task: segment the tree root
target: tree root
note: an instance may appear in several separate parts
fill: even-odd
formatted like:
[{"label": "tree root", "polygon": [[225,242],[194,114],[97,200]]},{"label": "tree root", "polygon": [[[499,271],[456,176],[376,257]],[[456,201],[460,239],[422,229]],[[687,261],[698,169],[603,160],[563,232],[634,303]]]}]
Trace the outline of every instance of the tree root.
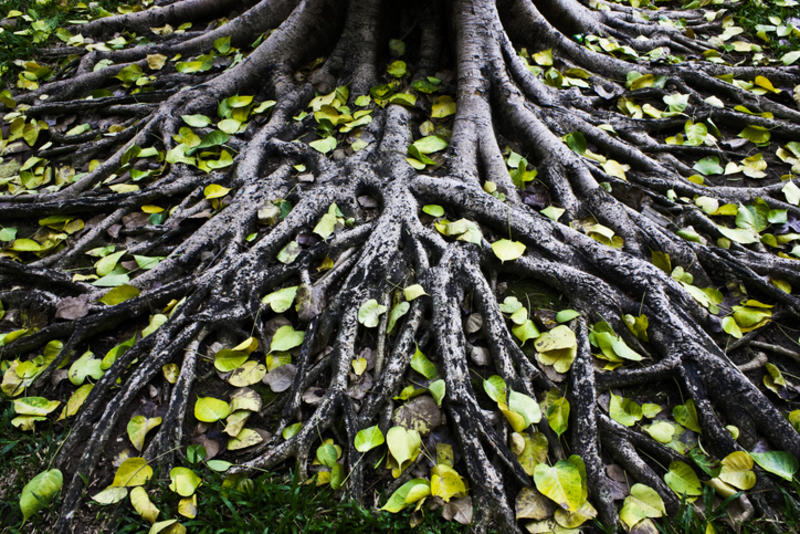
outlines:
[{"label": "tree root", "polygon": [[[669,141],[687,125],[685,115],[648,119],[624,115],[618,102],[659,103],[666,94],[684,94],[693,123],[716,127],[720,141],[745,127],[770,128],[769,147],[781,147],[800,133],[800,113],[779,96],[760,95],[715,77],[725,72],[749,81],[762,74],[780,88],[796,82],[796,68],[728,66],[693,60],[711,45],[667,26],[643,22],[641,9],[600,1],[598,11],[575,0],[452,2],[452,28],[444,30],[445,7],[400,10],[393,21],[380,1],[352,2],[344,10],[327,0],[236,2],[183,1],[90,23],[80,30],[95,37],[183,22],[232,17],[209,29],[110,52],[86,52],[67,75],[17,97],[19,114],[54,124],[73,113],[94,122],[123,117],[117,136],[99,137],[100,128],[71,137],[57,128],[18,150],[76,170],[75,178],[35,194],[0,195],[0,221],[40,240],[58,232],[56,245],[36,253],[9,244],[0,256],[0,300],[7,310],[6,322],[26,331],[0,344],[2,358],[28,361],[61,339],[61,355],[43,365],[29,391],[42,395],[86,351],[105,351],[133,335],[134,342],[96,380],[53,464],[68,475],[55,531],[76,531],[86,496],[110,481],[109,461],[126,451],[114,439],[143,404],[154,404],[163,422],[140,454],[165,468],[183,462],[182,447],[195,435],[211,441],[213,423],[195,424],[192,404],[201,396],[228,397],[213,354],[252,336],[271,373],[248,386],[269,402],[249,415],[261,441],[241,452],[225,451],[233,474],[274,467],[295,458],[300,475],[334,483],[334,467],[313,462],[326,439],[334,440],[346,478],[338,481],[350,495],[366,501],[373,486],[395,490],[414,478],[427,478],[446,444],[476,508],[475,530],[521,531],[515,499],[523,488],[548,491],[519,451],[519,442],[541,435],[548,443],[538,463],[557,466],[581,458],[583,486],[603,525],[619,528],[620,482],[608,474],[611,465],[657,492],[672,515],[682,503],[663,477],[674,462],[691,463],[688,446],[716,461],[735,451],[780,449],[800,457],[800,436],[785,416],[792,401],[779,400],[763,369],[776,363],[793,379],[800,354],[775,332],[800,316],[799,275],[788,248],[760,237],[738,243],[731,236],[732,215],[699,208],[705,199],[757,215],[780,236],[800,217],[769,154],[769,177],[737,183],[710,174],[700,185],[694,161],[707,157],[735,163],[739,149]],[[415,426],[403,419],[416,399],[430,400],[435,414],[421,414],[422,453],[389,473],[373,469],[380,451],[360,452],[354,440],[367,427]],[[216,54],[212,68],[193,74],[167,70],[151,91],[126,94],[115,78],[123,69],[148,69],[148,55],[203,54],[227,36],[240,57]],[[493,375],[546,413],[518,429],[508,405],[491,397],[484,381]],[[132,258],[112,267],[137,296],[106,305],[107,287],[89,283],[109,274],[91,254],[109,257],[108,243]],[[219,143],[196,147],[216,125],[187,127],[193,116],[220,112],[247,108],[244,121]],[[567,370],[548,362],[543,336],[562,322],[575,339]],[[607,403],[608,392],[664,410],[628,425]],[[695,35],[713,36],[722,26],[701,15],[664,8],[657,13],[669,21],[682,16]],[[576,42],[572,34],[595,35],[631,48],[617,56]],[[289,324],[305,333],[297,347],[274,351],[276,330]],[[405,38],[390,45],[411,72],[384,74],[386,36]],[[659,47],[692,62],[643,64],[631,58]],[[759,470],[753,505],[766,518],[777,511],[756,493],[778,486]],[[409,146],[430,134],[449,141],[446,151],[410,152]],[[709,104],[711,94],[773,115],[769,118]],[[365,111],[370,120],[350,131],[328,117]],[[597,340],[607,330],[630,351],[611,358]],[[263,296],[292,286],[297,294],[281,312]],[[664,84],[630,90],[629,72],[663,77]],[[582,81],[567,89],[547,80],[549,65]],[[682,438],[655,440],[651,424],[671,424]],[[286,360],[293,366],[289,385],[268,382]],[[561,433],[553,406],[562,397],[571,409]],[[504,238],[523,248],[512,260],[496,249]],[[257,102],[273,99],[263,118],[246,118]],[[745,331],[743,340],[729,345],[732,321]],[[83,98],[109,86],[119,89],[112,97]],[[373,301],[381,311],[372,323],[362,310]],[[448,30],[454,43],[449,57],[439,49]],[[315,147],[313,129],[336,148]],[[429,105],[453,104],[454,111],[429,113]],[[533,69],[531,53],[552,49]],[[433,384],[440,379],[446,393],[434,400]],[[738,325],[743,312],[765,319]],[[226,98],[254,94],[243,107]],[[159,155],[150,160],[138,156],[147,146]],[[82,227],[70,235],[66,225],[78,218]],[[425,294],[409,297],[408,288],[420,284]],[[420,370],[418,350],[434,370]],[[517,301],[527,314],[506,311]],[[554,312],[578,310],[564,321]],[[99,60],[115,63],[94,72]],[[149,401],[150,386],[162,391]]]}]

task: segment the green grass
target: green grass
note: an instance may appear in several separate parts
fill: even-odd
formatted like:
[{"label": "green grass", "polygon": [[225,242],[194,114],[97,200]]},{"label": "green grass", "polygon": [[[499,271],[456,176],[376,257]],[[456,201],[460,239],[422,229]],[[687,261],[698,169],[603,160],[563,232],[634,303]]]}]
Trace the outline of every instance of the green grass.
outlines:
[{"label": "green grass", "polygon": [[[179,497],[168,489],[168,482],[158,480],[158,473],[146,488],[151,499],[160,511],[158,520],[177,518],[191,534],[280,533],[300,532],[311,533],[347,532],[351,533],[392,532],[411,532],[427,534],[454,534],[464,532],[468,529],[458,523],[442,520],[440,510],[423,510],[418,516],[422,523],[410,528],[411,511],[395,514],[370,511],[352,500],[342,500],[341,492],[335,493],[330,488],[301,483],[293,474],[263,473],[251,478],[231,477],[194,465],[194,469],[202,476],[203,484],[197,489],[198,514],[194,520],[179,516],[177,509]],[[0,414],[0,521],[0,533],[7,534],[49,532],[60,504],[59,498],[33,516],[23,525],[18,500],[23,486],[38,473],[49,468],[51,459],[66,435],[57,433],[51,424],[40,422],[35,433],[19,431],[9,423],[15,415],[12,403],[6,403]],[[91,525],[90,530],[131,534],[147,533],[151,525],[135,512],[127,498],[116,505],[101,506],[87,500],[82,506]]]},{"label": "green grass", "polygon": [[[10,421],[15,415],[12,403],[6,403],[0,414],[0,487],[0,526],[7,525],[11,530],[4,530],[0,528],[0,532],[18,532],[10,525],[21,525],[22,516],[18,503],[19,496],[24,485],[39,472],[48,469],[49,463],[64,436],[57,435],[50,424],[49,429],[43,421],[35,433],[20,431],[12,426]],[[45,530],[43,526],[47,524],[43,514],[38,514],[27,521],[26,530],[37,526]]]},{"label": "green grass", "polygon": [[[18,73],[21,70],[12,63],[16,60],[35,60],[37,51],[41,48],[54,45],[57,41],[54,32],[68,20],[90,16],[94,18],[109,14],[125,3],[119,0],[94,0],[91,9],[77,9],[78,0],[0,0],[0,19],[4,19],[11,10],[21,11],[24,16],[9,19],[10,26],[6,26],[0,35],[0,89],[15,87]],[[24,20],[27,16],[31,20]]]},{"label": "green grass", "polygon": [[[733,511],[738,493],[727,499],[720,501],[715,498],[715,490],[708,486],[704,487],[703,495],[693,505],[685,501],[681,503],[680,511],[656,522],[660,534],[699,534],[711,532],[718,534],[787,534],[796,533],[800,527],[800,486],[795,479],[790,490],[780,489],[782,501],[780,520],[776,522],[763,518],[749,518],[743,521],[734,521],[728,517]],[[694,507],[699,503],[706,512],[702,514]],[[708,525],[713,527],[713,531],[706,531]]]},{"label": "green grass", "polygon": [[[158,520],[177,518],[192,534],[310,533],[346,532],[350,534],[380,532],[410,532],[426,534],[454,534],[468,531],[468,527],[442,519],[440,509],[429,510],[425,507],[413,518],[420,522],[411,528],[412,512],[407,510],[399,514],[375,513],[351,500],[342,500],[342,492],[333,492],[330,488],[301,483],[292,473],[262,473],[252,477],[229,477],[194,464],[204,483],[197,490],[198,513],[196,518],[188,519],[178,514],[178,497],[158,473],[146,488],[151,499],[160,511]],[[60,503],[58,499],[46,509],[36,513],[23,527],[17,500],[22,487],[36,474],[50,467],[50,462],[64,436],[45,423],[33,434],[12,428],[13,408],[9,402],[0,414],[0,532],[10,534],[34,532],[48,532]],[[771,496],[780,508],[780,522],[775,522],[760,518],[751,518],[732,526],[726,519],[733,506],[731,499],[720,501],[710,487],[704,488],[704,493],[695,504],[702,504],[703,513],[698,512],[693,504],[683,503],[679,512],[654,522],[661,534],[703,534],[710,522],[716,534],[787,534],[800,531],[800,485],[796,480],[790,485],[781,484],[780,494]],[[126,499],[116,505],[103,506],[87,501],[82,506],[84,520],[90,530],[130,534],[144,534],[151,525],[139,516]],[[596,525],[602,532],[613,532]]]},{"label": "green grass", "polygon": [[746,30],[750,35],[754,37],[754,41],[778,54],[800,49],[800,36],[792,34],[784,37],[779,37],[773,32],[766,33],[770,40],[766,42],[756,36],[757,31],[756,27],[760,25],[772,25],[769,17],[778,17],[784,22],[791,17],[800,18],[800,9],[796,7],[782,7],[777,5],[771,0],[746,0],[732,7],[735,22]]},{"label": "green grass", "polygon": [[[198,514],[195,519],[182,518],[177,512],[177,496],[167,489],[165,484],[155,486],[149,494],[161,511],[158,520],[176,518],[193,534],[212,534],[288,533],[293,532],[316,533],[344,532],[351,533],[392,532],[407,532],[441,534],[464,532],[467,528],[457,523],[443,520],[439,510],[425,511],[420,524],[410,528],[411,511],[398,514],[383,512],[373,513],[352,500],[341,500],[341,493],[335,493],[327,487],[317,487],[312,484],[302,484],[295,476],[264,473],[253,478],[243,478],[235,481],[207,470],[202,472],[203,484],[197,490]],[[122,534],[136,534],[146,532],[150,525],[138,516],[127,503],[123,503],[126,512],[116,523],[107,526],[107,530]]]}]

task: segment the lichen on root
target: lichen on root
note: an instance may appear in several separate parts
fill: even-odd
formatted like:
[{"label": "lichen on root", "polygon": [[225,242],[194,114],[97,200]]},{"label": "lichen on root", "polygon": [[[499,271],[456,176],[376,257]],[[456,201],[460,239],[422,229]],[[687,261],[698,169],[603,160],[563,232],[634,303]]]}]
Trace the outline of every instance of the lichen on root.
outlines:
[{"label": "lichen on root", "polygon": [[[600,524],[644,530],[701,491],[698,474],[724,496],[746,489],[735,506],[771,520],[777,514],[775,469],[756,453],[759,471],[745,452],[779,451],[790,468],[800,455],[792,377],[797,376],[798,188],[800,113],[790,97],[800,69],[748,56],[753,47],[723,45],[734,34],[724,11],[636,8],[599,0],[522,0],[389,3],[377,0],[220,2],[181,0],[69,29],[83,35],[52,76],[2,96],[7,107],[0,218],[5,228],[0,256],[3,393],[16,399],[31,396],[66,401],[62,419],[69,432],[53,463],[66,477],[55,530],[74,531],[89,498],[111,484],[135,486],[147,480],[120,475],[133,457],[168,468],[184,463],[189,443],[231,463],[230,474],[275,467],[293,459],[300,473],[389,511],[416,506],[419,514],[444,506],[444,513],[482,530],[567,529]],[[17,425],[31,430],[40,416],[19,404]],[[644,494],[650,499],[648,513],[631,511]],[[97,45],[116,34],[115,47]]]}]

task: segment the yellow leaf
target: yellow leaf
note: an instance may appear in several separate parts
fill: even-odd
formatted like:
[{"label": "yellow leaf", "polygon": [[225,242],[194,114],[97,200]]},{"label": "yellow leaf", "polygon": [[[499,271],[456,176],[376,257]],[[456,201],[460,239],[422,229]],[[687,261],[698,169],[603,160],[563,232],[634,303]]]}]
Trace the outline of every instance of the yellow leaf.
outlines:
[{"label": "yellow leaf", "polygon": [[146,59],[148,66],[151,70],[161,70],[163,67],[168,56],[161,54],[147,54]]},{"label": "yellow leaf", "polygon": [[211,184],[206,186],[204,190],[204,195],[206,199],[212,199],[221,198],[227,195],[231,190],[218,184]]},{"label": "yellow leaf", "polygon": [[194,494],[190,497],[183,498],[179,501],[178,508],[178,513],[183,516],[192,519],[196,517],[197,513],[197,496],[198,495]]},{"label": "yellow leaf", "polygon": [[140,457],[133,457],[125,460],[116,471],[112,486],[123,487],[140,486],[146,483],[153,475],[153,471],[144,458]]},{"label": "yellow leaf", "polygon": [[431,476],[430,491],[431,495],[438,496],[442,498],[445,502],[449,502],[452,497],[457,496],[461,496],[466,493],[467,489],[463,480],[459,474],[451,467],[445,464],[438,464],[433,467]]},{"label": "yellow leaf", "polygon": [[146,491],[142,487],[138,486],[130,490],[130,499],[131,503],[138,514],[151,523],[154,523],[159,514],[159,511],[151,501]]}]

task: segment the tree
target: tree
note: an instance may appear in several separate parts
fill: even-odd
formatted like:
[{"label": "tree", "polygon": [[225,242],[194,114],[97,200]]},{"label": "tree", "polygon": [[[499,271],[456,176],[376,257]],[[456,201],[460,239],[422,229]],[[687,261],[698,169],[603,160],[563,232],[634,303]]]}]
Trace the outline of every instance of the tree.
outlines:
[{"label": "tree", "polygon": [[[65,45],[46,51],[43,63],[26,63],[13,95],[5,93],[2,218],[3,390],[8,396],[69,400],[62,415],[71,429],[54,462],[66,478],[57,529],[75,528],[81,503],[114,478],[109,462],[129,444],[124,429],[150,465],[178,465],[189,441],[229,446],[230,472],[270,467],[294,458],[302,474],[314,472],[362,500],[376,487],[395,493],[398,509],[427,496],[473,498],[478,527],[521,528],[515,516],[550,521],[550,513],[531,512],[525,503],[555,501],[560,526],[577,525],[595,516],[606,525],[619,525],[621,504],[636,481],[621,518],[628,528],[679,509],[681,492],[701,494],[698,472],[724,495],[750,488],[752,459],[736,451],[785,451],[754,457],[766,471],[778,471],[768,459],[781,458],[790,477],[800,451],[790,378],[797,375],[798,251],[800,128],[797,51],[778,56],[747,39],[726,6],[697,1],[686,7],[548,0],[421,2],[263,0],[256,2],[178,0],[60,30]],[[777,479],[759,470],[754,490],[739,498],[767,518],[776,515]],[[773,45],[799,31],[786,18],[759,29]],[[43,414],[19,402],[17,424],[30,429]],[[640,516],[634,497],[652,504]],[[386,452],[385,440],[389,468],[372,468]]]}]

